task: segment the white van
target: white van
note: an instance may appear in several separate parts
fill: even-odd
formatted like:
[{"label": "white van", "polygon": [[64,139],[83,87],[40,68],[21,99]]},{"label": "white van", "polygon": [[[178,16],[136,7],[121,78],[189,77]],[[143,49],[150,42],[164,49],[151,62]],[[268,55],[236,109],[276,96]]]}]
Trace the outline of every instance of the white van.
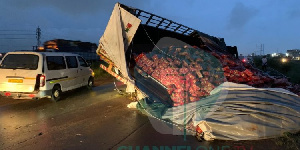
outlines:
[{"label": "white van", "polygon": [[24,98],[37,99],[46,97],[50,98],[54,101],[58,101],[61,97],[61,93],[70,90],[84,86],[91,88],[94,82],[94,73],[87,63],[84,58],[76,54],[57,52],[8,52],[3,58],[0,63],[0,94],[4,96],[16,98]]}]

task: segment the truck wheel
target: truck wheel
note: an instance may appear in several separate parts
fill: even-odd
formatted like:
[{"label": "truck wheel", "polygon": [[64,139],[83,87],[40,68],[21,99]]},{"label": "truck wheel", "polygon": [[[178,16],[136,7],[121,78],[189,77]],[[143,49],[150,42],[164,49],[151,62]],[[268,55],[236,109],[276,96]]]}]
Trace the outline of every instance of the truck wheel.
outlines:
[{"label": "truck wheel", "polygon": [[92,88],[94,84],[94,80],[91,76],[88,81],[87,87],[88,89],[92,89]]},{"label": "truck wheel", "polygon": [[58,102],[56,101],[60,100],[61,96],[61,92],[62,94],[60,87],[56,85],[56,86],[53,87],[51,96],[51,100],[55,102]]}]

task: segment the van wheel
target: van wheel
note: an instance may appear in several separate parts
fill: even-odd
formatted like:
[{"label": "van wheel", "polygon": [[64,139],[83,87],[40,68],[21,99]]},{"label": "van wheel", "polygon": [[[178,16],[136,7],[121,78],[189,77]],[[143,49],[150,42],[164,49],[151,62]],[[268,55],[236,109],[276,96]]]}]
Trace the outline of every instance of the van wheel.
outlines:
[{"label": "van wheel", "polygon": [[87,89],[88,87],[88,89],[92,89],[92,88],[94,84],[94,78],[90,77],[88,81]]},{"label": "van wheel", "polygon": [[60,100],[61,96],[61,92],[62,94],[60,87],[56,85],[56,86],[53,87],[51,96],[51,100],[55,102],[58,102],[56,101]]}]

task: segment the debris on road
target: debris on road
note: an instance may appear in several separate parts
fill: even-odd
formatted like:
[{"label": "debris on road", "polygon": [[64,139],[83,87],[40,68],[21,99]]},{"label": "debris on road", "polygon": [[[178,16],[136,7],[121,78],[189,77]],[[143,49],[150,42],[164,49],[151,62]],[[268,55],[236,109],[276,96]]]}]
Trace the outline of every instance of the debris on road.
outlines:
[{"label": "debris on road", "polygon": [[136,108],[136,107],[138,103],[139,102],[132,102],[126,106],[129,108]]}]

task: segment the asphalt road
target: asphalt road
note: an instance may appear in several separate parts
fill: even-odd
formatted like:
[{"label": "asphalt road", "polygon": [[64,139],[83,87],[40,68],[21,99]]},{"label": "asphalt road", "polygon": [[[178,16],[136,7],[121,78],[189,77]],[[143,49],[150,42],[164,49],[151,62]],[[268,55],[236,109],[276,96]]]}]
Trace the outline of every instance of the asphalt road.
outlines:
[{"label": "asphalt road", "polygon": [[[282,149],[276,145],[274,140],[244,141],[220,141],[216,140],[211,142],[198,142],[196,138],[192,136],[164,134],[156,131],[152,125],[154,123],[164,125],[161,121],[154,119],[149,120],[147,116],[135,109],[130,109],[126,107],[131,101],[128,97],[119,94],[114,89],[114,84],[111,83],[95,87],[91,90],[82,88],[65,93],[63,99],[55,103],[48,99],[34,100],[15,100],[4,97],[0,97],[0,149],[23,149],[27,150],[44,149],[91,149],[104,150],[108,149],[131,150],[157,149],[162,150],[194,150],[192,149],[204,150],[215,149],[213,150],[231,149],[242,150],[271,149]],[[122,85],[117,86],[122,89]]]}]

